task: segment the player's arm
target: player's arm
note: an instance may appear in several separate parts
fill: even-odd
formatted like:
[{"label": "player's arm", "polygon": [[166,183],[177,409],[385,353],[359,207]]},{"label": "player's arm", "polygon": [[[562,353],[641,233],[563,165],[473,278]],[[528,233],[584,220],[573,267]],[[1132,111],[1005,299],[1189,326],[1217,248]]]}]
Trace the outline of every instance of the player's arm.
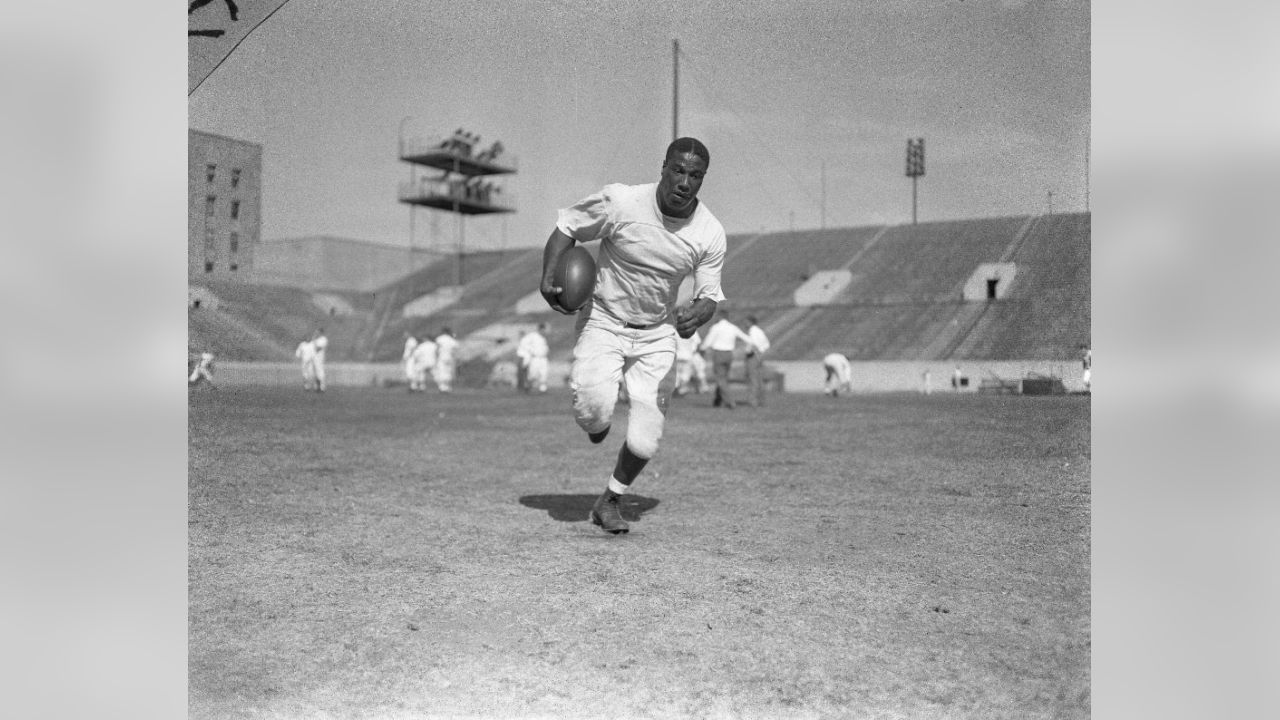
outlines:
[{"label": "player's arm", "polygon": [[552,309],[559,313],[569,315],[574,313],[558,305],[557,297],[563,288],[556,286],[554,276],[561,256],[576,244],[575,239],[565,234],[557,227],[550,235],[544,248],[542,279],[540,286],[540,292],[544,299]]},{"label": "player's arm", "polygon": [[713,318],[718,304],[715,300],[703,297],[698,297],[687,306],[679,309],[676,314],[676,328],[678,335],[682,338],[689,338],[703,325]]},{"label": "player's arm", "polygon": [[678,335],[683,338],[691,337],[698,328],[710,321],[714,316],[719,302],[725,299],[720,286],[721,273],[726,252],[725,240],[723,230],[719,229],[708,250],[699,261],[695,269],[694,301],[684,308],[679,309],[676,314],[676,327]]}]

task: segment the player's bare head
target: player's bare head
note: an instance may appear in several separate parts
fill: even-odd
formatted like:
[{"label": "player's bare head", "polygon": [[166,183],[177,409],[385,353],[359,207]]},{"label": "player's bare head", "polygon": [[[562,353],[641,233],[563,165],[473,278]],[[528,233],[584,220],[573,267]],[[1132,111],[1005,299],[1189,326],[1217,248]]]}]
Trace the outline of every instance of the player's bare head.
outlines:
[{"label": "player's bare head", "polygon": [[701,142],[693,138],[681,138],[674,141],[668,146],[657,191],[657,200],[661,211],[664,215],[682,218],[691,216],[696,208],[698,195],[709,164],[709,152]]},{"label": "player's bare head", "polygon": [[668,146],[664,158],[664,164],[672,159],[672,157],[684,154],[691,154],[702,159],[704,164],[704,169],[709,168],[710,160],[709,151],[703,143],[696,138],[688,137],[682,137],[672,141]]}]

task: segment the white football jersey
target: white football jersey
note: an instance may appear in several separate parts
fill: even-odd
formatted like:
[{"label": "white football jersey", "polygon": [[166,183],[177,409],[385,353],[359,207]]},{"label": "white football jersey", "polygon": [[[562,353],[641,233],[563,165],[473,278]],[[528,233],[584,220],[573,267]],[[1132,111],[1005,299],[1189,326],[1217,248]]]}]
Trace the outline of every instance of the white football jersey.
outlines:
[{"label": "white football jersey", "polygon": [[721,288],[721,273],[726,250],[725,232],[721,224],[701,200],[690,218],[671,218],[662,214],[657,203],[657,182],[639,185],[611,184],[569,207],[559,210],[557,228],[580,243],[601,240],[596,287],[593,296],[593,312],[601,312],[623,323],[653,324],[665,321],[674,322],[673,308],[681,281],[690,273],[695,274],[694,297],[704,297],[719,302],[725,300]]}]

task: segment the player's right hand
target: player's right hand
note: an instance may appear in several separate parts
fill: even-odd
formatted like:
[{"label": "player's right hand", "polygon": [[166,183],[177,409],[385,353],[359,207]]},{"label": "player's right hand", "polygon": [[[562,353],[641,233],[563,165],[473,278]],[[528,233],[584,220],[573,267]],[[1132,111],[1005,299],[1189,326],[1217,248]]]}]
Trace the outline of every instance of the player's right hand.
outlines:
[{"label": "player's right hand", "polygon": [[540,292],[544,299],[553,310],[561,314],[570,315],[574,314],[574,311],[567,310],[559,305],[558,298],[563,288],[555,285],[552,279],[548,277],[544,277],[540,286]]}]

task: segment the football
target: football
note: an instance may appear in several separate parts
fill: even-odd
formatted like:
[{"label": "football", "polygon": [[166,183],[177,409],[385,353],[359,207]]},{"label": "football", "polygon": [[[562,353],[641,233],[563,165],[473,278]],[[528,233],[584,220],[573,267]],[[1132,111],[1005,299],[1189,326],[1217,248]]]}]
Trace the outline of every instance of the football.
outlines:
[{"label": "football", "polygon": [[557,298],[558,304],[567,310],[576,311],[585,305],[593,294],[596,280],[596,264],[589,252],[580,246],[575,246],[561,255],[554,279],[556,286],[560,287],[561,291]]}]

